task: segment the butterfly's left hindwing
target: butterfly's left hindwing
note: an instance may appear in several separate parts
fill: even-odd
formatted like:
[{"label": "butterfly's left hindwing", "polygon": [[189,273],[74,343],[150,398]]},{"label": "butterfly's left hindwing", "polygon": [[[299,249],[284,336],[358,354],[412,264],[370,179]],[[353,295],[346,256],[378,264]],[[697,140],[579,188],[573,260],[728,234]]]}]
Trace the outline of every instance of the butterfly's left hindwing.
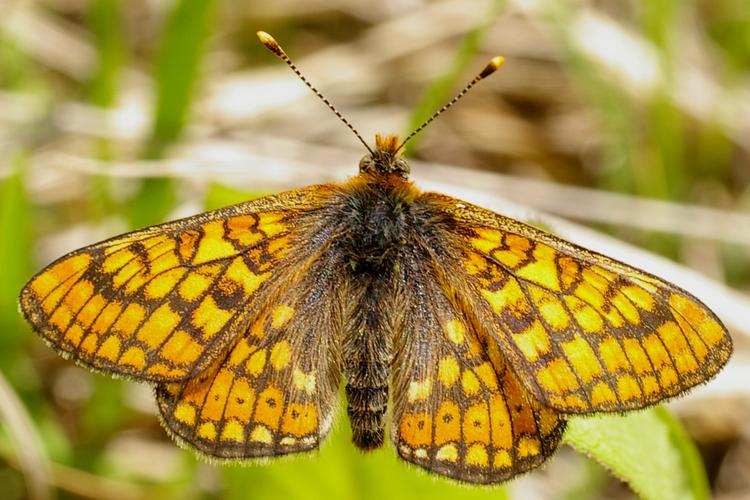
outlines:
[{"label": "butterfly's left hindwing", "polygon": [[327,186],[314,186],[260,199],[130,233],[72,252],[42,270],[23,288],[20,298],[21,309],[30,323],[43,339],[63,355],[92,368],[145,380],[161,382],[183,380],[199,374],[238,335],[245,330],[253,311],[273,282],[282,281],[289,270],[316,250],[305,238],[329,192]]},{"label": "butterfly's left hindwing", "polygon": [[254,316],[247,327],[222,357],[218,358],[210,368],[193,379],[182,383],[162,384],[157,387],[157,400],[164,424],[181,440],[207,456],[230,459],[272,456],[315,449],[331,428],[341,375],[340,345],[342,336],[343,306],[348,291],[336,253],[324,250],[299,266],[293,277]]}]

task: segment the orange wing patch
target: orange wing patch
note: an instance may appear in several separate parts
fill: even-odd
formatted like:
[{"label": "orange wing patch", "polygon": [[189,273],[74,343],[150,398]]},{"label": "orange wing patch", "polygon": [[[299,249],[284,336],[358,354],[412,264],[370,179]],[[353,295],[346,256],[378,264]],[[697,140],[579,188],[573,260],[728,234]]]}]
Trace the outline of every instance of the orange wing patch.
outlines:
[{"label": "orange wing patch", "polygon": [[292,238],[295,234],[297,211],[311,202],[296,192],[258,200],[127,234],[71,253],[40,272],[22,290],[20,301],[24,314],[41,336],[61,353],[93,368],[153,381],[174,381],[198,374],[249,322],[247,304],[260,298],[263,286],[281,261],[287,259]]},{"label": "orange wing patch", "polygon": [[494,338],[527,390],[541,403],[566,413],[614,412],[644,407],[680,393],[708,379],[720,370],[731,354],[731,339],[715,315],[696,298],[675,286],[612,259],[578,247],[518,222],[473,206],[460,210],[440,196],[441,205],[470,233],[457,244],[464,255],[462,269],[456,272],[469,274],[472,284],[463,291],[472,303],[483,304],[482,322],[493,326]]},{"label": "orange wing patch", "polygon": [[[476,483],[496,483],[540,465],[556,449],[566,423],[557,413],[538,404],[523,387],[492,340],[459,317],[442,292],[437,289],[437,280],[429,279],[421,282],[427,285],[429,308],[416,308],[421,312],[409,318],[402,341],[404,346],[395,362],[399,368],[393,383],[395,405],[392,434],[399,454],[402,458],[434,472],[460,480]],[[405,276],[405,283],[416,276]]]}]

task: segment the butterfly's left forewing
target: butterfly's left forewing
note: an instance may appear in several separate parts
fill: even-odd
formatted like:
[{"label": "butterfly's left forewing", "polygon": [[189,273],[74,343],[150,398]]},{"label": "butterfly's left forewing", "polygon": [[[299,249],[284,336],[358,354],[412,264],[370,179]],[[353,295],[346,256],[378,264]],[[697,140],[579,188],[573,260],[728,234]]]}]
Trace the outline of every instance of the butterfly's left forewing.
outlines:
[{"label": "butterfly's left forewing", "polygon": [[307,235],[321,219],[316,214],[325,206],[329,187],[314,186],[260,199],[130,233],[72,252],[45,268],[27,283],[20,295],[21,309],[35,330],[57,351],[88,367],[145,380],[163,382],[187,379],[202,371],[246,326],[263,296],[285,279],[289,271],[317,250]]}]

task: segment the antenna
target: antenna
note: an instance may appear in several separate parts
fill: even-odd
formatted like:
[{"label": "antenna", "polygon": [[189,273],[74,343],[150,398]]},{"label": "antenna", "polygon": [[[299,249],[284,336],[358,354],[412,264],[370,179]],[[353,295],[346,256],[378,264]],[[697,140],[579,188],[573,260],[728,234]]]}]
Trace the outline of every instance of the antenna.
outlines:
[{"label": "antenna", "polygon": [[480,81],[489,76],[501,68],[505,61],[505,58],[501,56],[494,56],[489,62],[482,71],[461,90],[456,96],[443,106],[430,117],[426,121],[407,136],[396,150],[396,153],[403,148],[408,141],[421,131],[435,119],[440,115],[451,107],[457,102],[473,87]]},{"label": "antenna", "polygon": [[257,36],[261,43],[272,52],[286,63],[310,90],[328,106],[335,114],[356,136],[370,153],[373,154],[372,150],[352,124],[324,97],[305,77],[291,60],[276,40],[269,34],[263,31],[258,31]]}]

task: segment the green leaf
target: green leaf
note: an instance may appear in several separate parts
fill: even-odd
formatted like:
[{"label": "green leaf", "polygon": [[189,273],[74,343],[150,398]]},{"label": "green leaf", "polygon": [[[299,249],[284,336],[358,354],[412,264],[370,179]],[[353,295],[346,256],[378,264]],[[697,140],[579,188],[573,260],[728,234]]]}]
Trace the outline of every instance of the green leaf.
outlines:
[{"label": "green leaf", "polygon": [[594,459],[608,469],[617,477],[629,484],[635,493],[645,499],[692,499],[701,500],[710,497],[704,470],[693,444],[686,436],[679,423],[664,408],[657,408],[622,416],[612,415],[594,416],[586,418],[572,418],[562,441]]}]

